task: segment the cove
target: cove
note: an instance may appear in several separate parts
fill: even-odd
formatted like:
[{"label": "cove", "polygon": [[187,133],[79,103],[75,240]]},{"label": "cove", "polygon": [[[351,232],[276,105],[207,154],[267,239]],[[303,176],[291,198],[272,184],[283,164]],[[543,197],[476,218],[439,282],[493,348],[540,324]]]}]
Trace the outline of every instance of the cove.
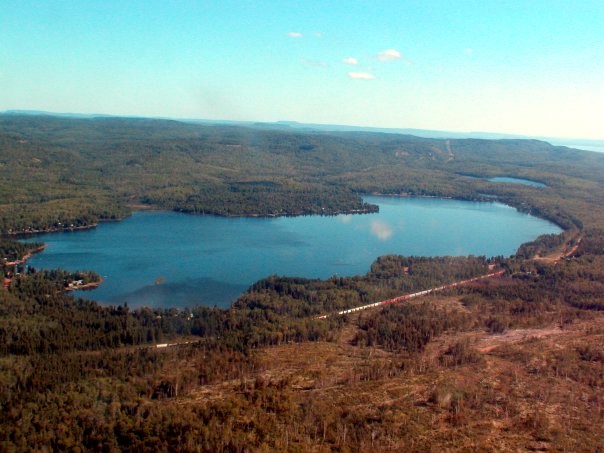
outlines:
[{"label": "cove", "polygon": [[96,270],[105,280],[99,288],[78,295],[105,304],[122,304],[126,301],[130,307],[190,307],[199,304],[226,307],[253,283],[270,275],[322,278],[365,274],[377,256],[391,254],[432,256],[447,255],[461,255],[508,256],[514,253],[520,244],[532,240],[542,234],[562,232],[557,226],[544,220],[520,212],[504,204],[424,198],[367,197],[365,201],[380,205],[380,212],[375,214],[265,218],[231,218],[189,215],[170,212],[137,212],[120,222],[104,223],[93,229],[71,232],[43,234],[25,240],[46,242],[46,250],[32,257],[27,264],[39,269]]}]

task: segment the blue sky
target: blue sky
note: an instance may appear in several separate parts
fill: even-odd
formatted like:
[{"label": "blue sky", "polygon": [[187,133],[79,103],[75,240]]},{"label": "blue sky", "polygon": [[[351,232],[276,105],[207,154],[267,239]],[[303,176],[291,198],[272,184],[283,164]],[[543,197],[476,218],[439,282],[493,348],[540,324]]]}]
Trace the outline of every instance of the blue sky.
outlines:
[{"label": "blue sky", "polygon": [[52,1],[2,0],[0,4],[0,109],[31,109],[63,112],[260,121],[291,121],[385,127],[512,133],[539,136],[604,139],[604,1],[561,0],[403,1],[270,1],[248,0],[197,1],[155,0]]}]

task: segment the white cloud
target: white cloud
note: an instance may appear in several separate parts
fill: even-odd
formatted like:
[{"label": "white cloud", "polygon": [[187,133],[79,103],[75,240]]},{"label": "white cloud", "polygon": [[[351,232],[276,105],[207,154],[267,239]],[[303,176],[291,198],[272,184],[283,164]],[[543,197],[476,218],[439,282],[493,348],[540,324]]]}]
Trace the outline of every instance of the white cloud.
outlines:
[{"label": "white cloud", "polygon": [[388,49],[378,53],[377,58],[381,61],[390,61],[397,60],[402,58],[402,56],[400,52],[394,49]]},{"label": "white cloud", "polygon": [[293,32],[288,32],[287,35],[292,38],[302,38],[303,36],[303,34],[299,32],[297,32],[291,31]]},{"label": "white cloud", "polygon": [[376,78],[373,74],[366,72],[349,72],[347,76],[352,79],[371,80]]},{"label": "white cloud", "polygon": [[344,59],[343,58],[342,62],[349,65],[358,65],[358,63],[359,63],[357,59],[352,57],[349,57]]},{"label": "white cloud", "polygon": [[393,232],[391,227],[385,223],[375,220],[370,223],[371,233],[378,239],[382,241],[388,240],[392,236]]}]

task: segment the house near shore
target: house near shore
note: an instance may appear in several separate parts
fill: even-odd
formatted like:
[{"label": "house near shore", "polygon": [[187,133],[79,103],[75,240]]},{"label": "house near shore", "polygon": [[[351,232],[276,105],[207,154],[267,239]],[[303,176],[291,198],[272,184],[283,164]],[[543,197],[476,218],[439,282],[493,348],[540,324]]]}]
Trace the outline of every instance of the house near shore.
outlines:
[{"label": "house near shore", "polygon": [[76,280],[68,283],[68,288],[76,288],[83,285],[83,280]]}]

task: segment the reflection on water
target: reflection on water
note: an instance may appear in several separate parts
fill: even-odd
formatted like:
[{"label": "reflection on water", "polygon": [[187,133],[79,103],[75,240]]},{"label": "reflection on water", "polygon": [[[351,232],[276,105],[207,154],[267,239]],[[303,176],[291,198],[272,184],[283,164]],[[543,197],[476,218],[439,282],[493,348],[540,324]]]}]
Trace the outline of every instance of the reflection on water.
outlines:
[{"label": "reflection on water", "polygon": [[[186,279],[177,283],[164,282],[160,285],[148,285],[127,293],[120,294],[105,302],[117,304],[127,301],[129,306],[133,307],[144,306],[169,308],[174,307],[182,307],[198,305],[215,305],[226,306],[231,301],[235,301],[240,294],[247,289],[249,285],[236,285],[218,281],[208,278],[201,278],[197,279]],[[91,293],[86,293],[83,297],[87,297]]]},{"label": "reflection on water", "polygon": [[514,209],[500,204],[414,198],[367,197],[367,201],[381,205],[378,214],[271,218],[227,218],[207,216],[194,216],[169,212],[139,212],[121,222],[102,224],[94,229],[77,232],[46,234],[28,240],[48,243],[47,249],[31,259],[30,264],[36,268],[93,269],[105,279],[98,289],[81,295],[104,303],[172,307],[183,307],[198,304],[226,306],[255,281],[273,274],[314,278],[326,278],[333,275],[347,276],[366,273],[374,259],[380,255],[393,254],[434,256],[439,255],[512,255],[519,245],[542,234],[560,232],[559,228],[543,220],[520,213]]},{"label": "reflection on water", "polygon": [[373,235],[378,239],[382,241],[388,240],[392,236],[393,232],[392,228],[385,222],[380,220],[372,220],[370,223],[370,229]]}]

